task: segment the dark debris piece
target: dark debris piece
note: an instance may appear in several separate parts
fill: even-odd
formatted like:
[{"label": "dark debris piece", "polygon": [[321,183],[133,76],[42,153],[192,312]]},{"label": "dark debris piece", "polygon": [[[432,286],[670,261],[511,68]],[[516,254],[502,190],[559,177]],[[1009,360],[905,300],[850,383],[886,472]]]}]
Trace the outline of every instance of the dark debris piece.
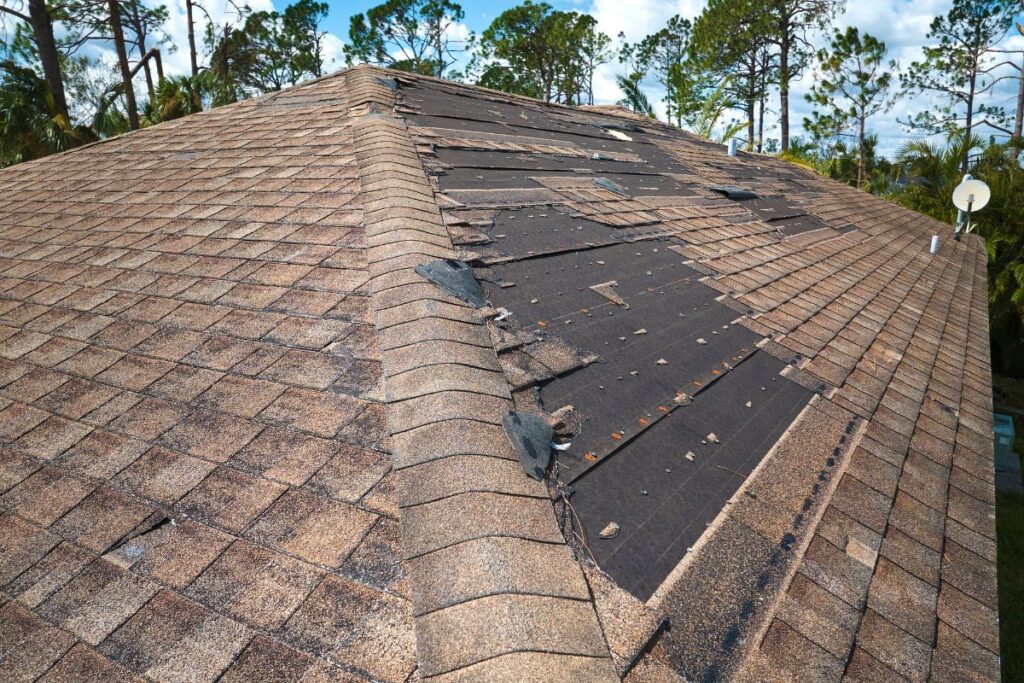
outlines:
[{"label": "dark debris piece", "polygon": [[594,185],[601,188],[623,196],[628,196],[628,193],[618,184],[605,178],[594,178]]},{"label": "dark debris piece", "polygon": [[758,194],[735,185],[713,185],[708,188],[723,195],[730,199],[737,201],[741,200],[758,199]]},{"label": "dark debris piece", "polygon": [[508,437],[515,450],[526,473],[534,479],[542,480],[550,463],[551,457],[551,443],[553,436],[553,428],[543,419],[535,415],[511,411],[502,420],[503,426]]},{"label": "dark debris piece", "polygon": [[474,276],[472,268],[466,262],[450,259],[439,259],[426,264],[417,265],[414,270],[422,276],[450,294],[469,303],[478,309],[482,307],[487,303],[482,289]]}]

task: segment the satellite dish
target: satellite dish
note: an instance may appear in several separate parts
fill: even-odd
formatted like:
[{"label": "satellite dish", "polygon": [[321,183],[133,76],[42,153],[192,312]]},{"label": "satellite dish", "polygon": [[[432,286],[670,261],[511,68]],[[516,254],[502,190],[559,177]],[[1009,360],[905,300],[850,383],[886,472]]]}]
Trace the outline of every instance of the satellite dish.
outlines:
[{"label": "satellite dish", "polygon": [[989,187],[983,182],[975,178],[966,179],[957,186],[953,192],[952,198],[955,206],[962,211],[971,212],[978,211],[985,207],[990,200],[991,194]]}]

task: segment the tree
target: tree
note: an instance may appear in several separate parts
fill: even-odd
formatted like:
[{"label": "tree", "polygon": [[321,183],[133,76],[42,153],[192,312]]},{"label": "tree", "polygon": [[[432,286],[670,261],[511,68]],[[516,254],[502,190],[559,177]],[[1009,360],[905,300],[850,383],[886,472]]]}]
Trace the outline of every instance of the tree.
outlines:
[{"label": "tree", "polygon": [[619,61],[630,65],[630,77],[638,82],[652,72],[655,79],[666,91],[664,99],[668,120],[681,127],[685,113],[694,111],[699,105],[704,83],[700,69],[688,59],[690,42],[693,26],[690,21],[677,15],[669,20],[664,28],[634,44],[622,43],[619,54]]},{"label": "tree", "polygon": [[945,145],[916,141],[904,145],[896,159],[911,180],[890,197],[899,203],[948,223],[954,223],[957,211],[951,200],[952,190],[960,183],[962,175],[962,159],[968,150],[981,148],[981,153],[973,157],[972,174],[986,182],[991,190],[991,199],[986,209],[971,216],[985,242],[988,256],[990,337],[994,370],[1021,376],[1024,372],[1024,209],[1024,173],[1017,161],[1012,142],[994,142],[987,144],[977,136],[965,137],[962,132],[950,135]]},{"label": "tree", "polygon": [[109,12],[109,23],[121,73],[123,85],[123,93],[125,98],[129,125],[132,130],[139,128],[139,121],[138,112],[132,80],[131,70],[128,61],[127,50],[120,15],[120,9],[118,0],[108,0],[107,4]]},{"label": "tree", "polygon": [[147,57],[149,50],[147,46],[147,39],[151,34],[156,33],[157,37],[156,43],[168,43],[174,49],[171,39],[162,29],[169,16],[166,6],[148,7],[139,0],[123,0],[123,8],[126,25],[134,32],[134,43],[143,67],[147,85],[147,89],[150,98],[154,98],[157,84],[155,84]]},{"label": "tree", "polygon": [[453,63],[458,41],[451,39],[451,28],[465,17],[460,5],[449,0],[387,0],[387,1],[351,18],[349,32],[350,44],[345,47],[346,59],[349,64],[357,62],[369,63],[422,74],[442,77],[446,69]]},{"label": "tree", "polygon": [[762,5],[771,27],[767,37],[775,47],[777,54],[777,84],[779,88],[781,149],[785,152],[789,145],[789,94],[791,81],[797,78],[808,64],[813,50],[810,40],[810,33],[825,26],[843,8],[844,0],[769,0]]},{"label": "tree", "polygon": [[196,6],[195,0],[184,0],[186,10],[187,32],[191,72],[192,77],[198,75],[198,70],[197,49],[195,37],[194,9]]},{"label": "tree", "polygon": [[96,140],[88,127],[71,125],[66,114],[58,111],[53,93],[48,83],[31,69],[8,61],[0,62],[0,167],[38,158]]},{"label": "tree", "polygon": [[696,134],[712,141],[725,143],[741,131],[745,126],[745,122],[734,120],[726,124],[724,129],[719,132],[719,126],[725,113],[732,108],[733,104],[729,95],[729,77],[708,93],[701,102],[699,107],[689,114],[687,120],[687,125]]},{"label": "tree", "polygon": [[769,39],[772,25],[762,3],[757,0],[712,0],[695,22],[690,47],[690,60],[710,75],[710,86],[697,94],[694,99],[699,103],[704,101],[708,94],[724,84],[723,93],[731,104],[742,104],[746,115],[748,147],[761,151],[764,127],[764,105],[769,85],[775,74],[776,64]]},{"label": "tree", "polygon": [[885,43],[866,33],[862,36],[856,27],[850,27],[844,32],[836,31],[828,47],[817,51],[818,75],[805,99],[813,104],[823,108],[825,112],[814,111],[812,120],[804,119],[804,127],[820,136],[825,132],[843,131],[853,126],[857,147],[857,187],[861,186],[865,177],[867,154],[866,127],[868,119],[878,113],[890,109],[893,103],[890,93],[892,74],[897,69],[895,60],[885,61],[886,49]]},{"label": "tree", "polygon": [[44,0],[28,0],[27,12],[18,5],[2,0],[0,4],[0,15],[26,22],[31,28],[37,56],[41,65],[46,85],[49,89],[53,100],[54,111],[63,117],[68,118],[68,107],[60,64],[60,57],[54,32],[54,14]]},{"label": "tree", "polygon": [[292,71],[298,74],[309,74],[314,77],[324,76],[324,39],[327,33],[319,28],[327,16],[329,8],[328,3],[320,3],[313,0],[297,0],[299,1],[287,7],[281,16],[285,47],[292,50]]},{"label": "tree", "polygon": [[627,108],[634,112],[641,114],[650,118],[655,118],[655,112],[649,100],[645,94],[641,89],[637,80],[624,76],[620,75],[616,77],[617,83],[624,94],[624,99],[619,101],[618,104]]},{"label": "tree", "polygon": [[574,12],[554,11],[549,4],[527,1],[523,4],[509,9],[497,17],[481,36],[478,53],[474,56],[469,71],[477,74],[477,84],[563,104],[576,105],[593,101],[592,80],[597,67],[611,60],[610,38],[597,30],[597,21],[591,16]]},{"label": "tree", "polygon": [[317,76],[323,74],[323,32],[318,28],[327,12],[327,5],[309,0],[301,0],[285,9],[284,13],[262,11],[253,13],[246,7],[240,9],[234,21],[219,25],[207,24],[205,42],[210,55],[210,68],[217,80],[214,96],[215,105],[230,102],[251,94],[277,91],[288,85],[294,85],[308,76]]},{"label": "tree", "polygon": [[[901,76],[902,85],[910,92],[928,92],[938,94],[946,103],[936,112],[927,110],[902,123],[909,127],[931,133],[959,134],[962,139],[969,139],[980,125],[1008,134],[1013,132],[1005,127],[1005,114],[1001,108],[984,104],[980,99],[994,88],[996,79],[991,75],[994,67],[993,48],[1008,34],[1018,3],[1014,0],[953,0],[953,6],[945,16],[935,17],[926,38],[938,42],[923,48],[924,58],[911,64],[907,73]],[[967,170],[969,148],[963,148],[960,163],[961,173]]]}]

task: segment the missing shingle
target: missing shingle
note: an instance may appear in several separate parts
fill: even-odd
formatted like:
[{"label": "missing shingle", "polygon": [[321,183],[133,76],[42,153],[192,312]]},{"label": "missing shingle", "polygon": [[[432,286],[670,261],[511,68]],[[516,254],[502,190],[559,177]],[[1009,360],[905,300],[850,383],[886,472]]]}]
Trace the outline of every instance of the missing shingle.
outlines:
[{"label": "missing shingle", "polygon": [[423,277],[450,294],[469,303],[478,309],[487,304],[483,291],[475,277],[472,268],[465,262],[452,259],[439,259],[426,264],[417,265],[414,270]]},{"label": "missing shingle", "polygon": [[637,125],[627,121],[621,122],[602,122],[595,125],[610,132],[613,131],[641,132],[643,130]]},{"label": "missing shingle", "polygon": [[530,477],[539,480],[543,479],[551,460],[551,444],[554,433],[552,426],[545,420],[535,415],[511,411],[501,420],[509,440],[516,451],[523,468]]}]

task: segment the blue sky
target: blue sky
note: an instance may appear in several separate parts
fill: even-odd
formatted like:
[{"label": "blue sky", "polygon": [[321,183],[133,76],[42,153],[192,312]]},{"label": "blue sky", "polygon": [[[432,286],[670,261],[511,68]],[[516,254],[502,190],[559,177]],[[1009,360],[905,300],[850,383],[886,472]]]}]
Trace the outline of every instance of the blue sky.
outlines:
[{"label": "blue sky", "polygon": [[[920,56],[929,24],[935,16],[947,12],[953,0],[848,0],[846,11],[835,20],[834,29],[853,25],[885,41],[892,56],[904,67]],[[691,18],[696,17],[704,6],[704,0],[548,0],[556,8],[590,13],[598,20],[598,28],[614,39],[620,32],[625,32],[627,40],[634,41],[660,29],[671,16],[678,14]],[[935,101],[926,95],[902,99],[891,112],[878,115],[869,126],[879,134],[881,152],[893,155],[909,135],[896,120],[908,117],[924,108],[935,106]],[[343,68],[342,46],[348,31],[349,19],[353,14],[364,11],[381,0],[330,2],[330,13],[325,26],[331,33],[328,43],[329,68]],[[512,0],[463,0],[465,19],[462,29],[479,33],[502,11],[519,3]],[[792,84],[791,109],[792,135],[800,134],[800,121],[811,112],[803,96],[815,76],[809,70],[801,80]],[[615,75],[623,69],[614,61],[600,69],[595,80],[595,96],[600,103],[613,102],[622,97],[615,84]],[[171,14],[168,30],[176,44],[185,46],[184,0],[144,0],[149,4],[166,4]],[[1015,103],[1016,87],[1009,80],[1000,84],[997,94],[989,103],[1012,109]],[[181,48],[164,59],[170,73],[187,70],[187,52]],[[228,0],[205,0],[204,4],[216,22],[223,17]],[[255,9],[283,8],[289,0],[244,0]],[[660,101],[662,95],[653,81],[644,84],[651,101]],[[1024,51],[1024,38],[1016,35],[1006,46]],[[778,109],[777,96],[770,100],[770,118],[774,119]],[[824,36],[815,37],[816,46],[824,43]],[[778,137],[776,129],[767,131],[768,137]],[[1012,58],[1019,64],[1022,57],[1019,53]]]}]

